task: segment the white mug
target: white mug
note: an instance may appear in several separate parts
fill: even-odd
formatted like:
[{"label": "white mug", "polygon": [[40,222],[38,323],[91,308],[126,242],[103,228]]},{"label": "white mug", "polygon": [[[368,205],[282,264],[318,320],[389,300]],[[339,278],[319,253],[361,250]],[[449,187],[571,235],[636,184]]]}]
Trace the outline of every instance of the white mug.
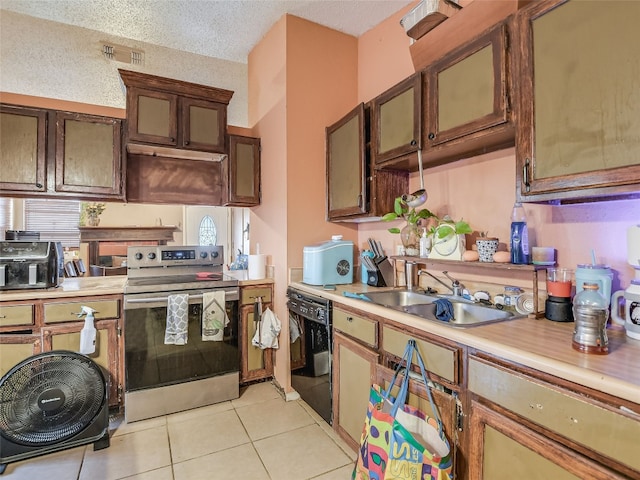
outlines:
[{"label": "white mug", "polygon": [[[624,325],[627,335],[631,338],[640,340],[640,283],[634,280],[625,292],[621,290],[614,293],[611,299],[611,316],[612,322],[620,325]],[[625,303],[625,314],[624,318],[620,317],[618,313],[619,298],[623,296]]]}]

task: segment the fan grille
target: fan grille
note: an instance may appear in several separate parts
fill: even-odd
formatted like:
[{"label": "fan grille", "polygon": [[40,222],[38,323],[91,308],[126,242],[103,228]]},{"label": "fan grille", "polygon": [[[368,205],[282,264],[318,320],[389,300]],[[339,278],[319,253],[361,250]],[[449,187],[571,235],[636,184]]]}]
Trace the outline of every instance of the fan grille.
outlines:
[{"label": "fan grille", "polygon": [[75,435],[86,427],[98,413],[104,401],[106,393],[105,380],[98,366],[88,358],[72,352],[50,352],[32,357],[15,366],[0,381],[0,429],[3,436],[17,443],[40,446],[62,441]]}]

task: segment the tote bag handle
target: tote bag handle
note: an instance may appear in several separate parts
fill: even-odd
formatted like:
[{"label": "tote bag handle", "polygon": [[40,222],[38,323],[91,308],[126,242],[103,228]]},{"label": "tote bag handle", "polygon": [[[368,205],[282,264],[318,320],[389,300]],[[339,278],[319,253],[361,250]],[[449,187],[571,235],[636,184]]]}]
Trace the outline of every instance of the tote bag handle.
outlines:
[{"label": "tote bag handle", "polygon": [[415,353],[427,394],[435,420],[437,422],[440,435],[443,433],[443,426],[440,418],[439,413],[432,396],[431,391],[426,374],[426,369],[422,357],[414,339],[410,339],[407,343],[402,359],[396,368],[394,375],[385,394],[386,398],[390,398],[392,389],[400,372],[404,369],[405,373],[397,396],[392,404],[391,415],[395,417],[396,413],[401,406],[405,404],[408,395],[409,385],[409,372],[414,352]]}]

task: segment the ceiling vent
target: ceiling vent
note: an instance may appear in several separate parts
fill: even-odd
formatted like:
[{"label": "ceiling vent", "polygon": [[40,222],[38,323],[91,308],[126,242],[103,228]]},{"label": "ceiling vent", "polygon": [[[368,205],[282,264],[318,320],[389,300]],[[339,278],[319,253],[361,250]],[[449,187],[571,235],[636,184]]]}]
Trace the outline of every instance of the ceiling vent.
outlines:
[{"label": "ceiling vent", "polygon": [[108,42],[101,42],[102,55],[107,59],[123,63],[137,65],[144,65],[144,51]]}]

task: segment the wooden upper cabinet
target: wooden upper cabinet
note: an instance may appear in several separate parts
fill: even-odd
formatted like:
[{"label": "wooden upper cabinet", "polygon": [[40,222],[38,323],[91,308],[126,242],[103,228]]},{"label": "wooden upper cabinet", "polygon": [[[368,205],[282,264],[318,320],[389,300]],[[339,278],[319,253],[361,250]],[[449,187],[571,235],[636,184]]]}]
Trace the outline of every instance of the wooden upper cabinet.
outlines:
[{"label": "wooden upper cabinet", "polygon": [[360,221],[364,218],[381,216],[388,212],[393,211],[395,198],[408,191],[409,174],[408,170],[384,169],[375,169],[370,152],[370,137],[369,118],[370,106],[361,103],[344,117],[326,129],[327,220],[332,221]]},{"label": "wooden upper cabinet", "polygon": [[393,168],[407,168],[407,155],[415,153],[421,145],[422,105],[422,73],[418,72],[391,88],[372,100],[371,113],[371,147],[374,164],[376,168],[388,167]]},{"label": "wooden upper cabinet", "polygon": [[367,164],[368,160],[367,149],[367,129],[365,111],[365,105],[361,103],[344,117],[326,129],[327,202],[328,200],[327,215],[328,220],[367,213],[368,194],[367,185]]},{"label": "wooden upper cabinet", "polygon": [[56,112],[55,185],[56,192],[64,192],[74,194],[91,194],[103,198],[114,197],[123,199],[121,128],[122,120],[113,118],[65,112]]},{"label": "wooden upper cabinet", "polygon": [[259,205],[261,200],[260,167],[260,138],[229,135],[229,156],[223,160],[223,184],[225,188],[224,205],[231,206],[252,206]]},{"label": "wooden upper cabinet", "polygon": [[427,68],[424,75],[425,93],[423,102],[425,119],[423,123],[424,155],[425,163],[435,164],[459,159],[461,155],[475,155],[514,145],[514,131],[509,107],[510,81],[509,77],[508,30],[507,22],[503,22],[447,54]]},{"label": "wooden upper cabinet", "polygon": [[0,109],[0,190],[8,192],[12,191],[25,193],[36,192],[45,192],[47,188],[46,173],[46,148],[47,110],[7,105],[3,104]]},{"label": "wooden upper cabinet", "polygon": [[595,2],[546,0],[526,6],[516,15],[517,75],[520,79],[516,149],[517,161],[517,199],[524,202],[568,202],[601,198],[637,195],[640,190],[640,57],[638,51],[640,36],[636,21],[640,16],[640,2],[617,1]]},{"label": "wooden upper cabinet", "polygon": [[226,153],[225,135],[227,124],[227,106],[233,94],[232,91],[124,70],[119,71],[127,90],[128,141],[164,146],[182,149],[218,153]]},{"label": "wooden upper cabinet", "polygon": [[127,91],[127,112],[130,118],[128,126],[128,133],[129,141],[135,141],[172,146],[176,146],[178,134],[177,128],[178,112],[178,97],[173,94],[131,87]]}]

